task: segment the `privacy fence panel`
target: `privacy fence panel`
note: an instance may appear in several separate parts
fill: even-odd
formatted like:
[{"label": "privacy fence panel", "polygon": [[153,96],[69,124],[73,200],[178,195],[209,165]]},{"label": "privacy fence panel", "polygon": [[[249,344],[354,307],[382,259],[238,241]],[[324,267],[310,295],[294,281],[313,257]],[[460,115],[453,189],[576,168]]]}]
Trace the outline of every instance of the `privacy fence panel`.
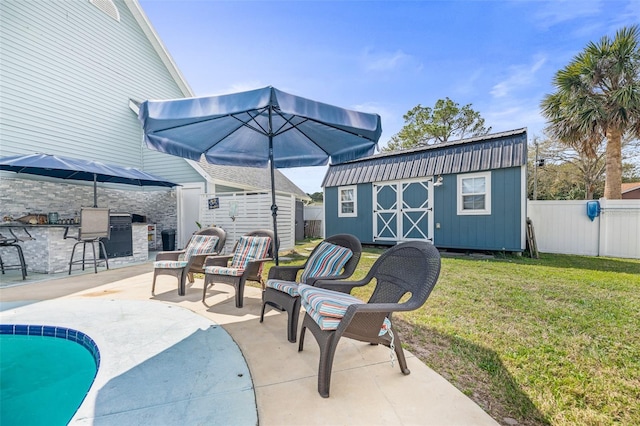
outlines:
[{"label": "privacy fence panel", "polygon": [[[203,194],[200,200],[200,224],[204,227],[213,225],[223,228],[227,233],[227,241],[225,247],[225,253],[230,253],[235,242],[239,237],[248,232],[259,229],[273,230],[272,216],[270,207],[272,202],[270,194],[223,193]],[[278,224],[278,236],[280,240],[280,251],[292,250],[295,245],[295,200],[294,196],[276,195],[276,201],[278,208],[277,220]]]},{"label": "privacy fence panel", "polygon": [[599,254],[603,256],[632,258],[640,258],[640,200],[602,200],[601,205]]},{"label": "privacy fence panel", "polygon": [[305,236],[305,238],[313,237],[317,237],[324,238],[324,227],[323,223],[324,213],[324,205],[305,205],[304,208]]},{"label": "privacy fence panel", "polygon": [[633,258],[640,258],[640,200],[607,200],[603,199],[599,201],[601,209],[600,215],[592,220],[587,216],[587,201],[528,201],[527,215],[533,222],[538,249],[542,252],[552,253]]}]

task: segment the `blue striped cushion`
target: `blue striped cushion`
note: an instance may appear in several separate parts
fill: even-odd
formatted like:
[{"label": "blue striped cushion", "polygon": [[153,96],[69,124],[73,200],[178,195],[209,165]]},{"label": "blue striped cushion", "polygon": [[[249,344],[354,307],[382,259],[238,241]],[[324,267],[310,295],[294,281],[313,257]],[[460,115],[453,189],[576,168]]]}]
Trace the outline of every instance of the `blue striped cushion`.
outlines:
[{"label": "blue striped cushion", "polygon": [[298,285],[296,282],[286,281],[272,279],[267,281],[266,287],[275,289],[282,292],[287,293],[291,296],[295,297],[299,296],[298,289]]},{"label": "blue striped cushion", "polygon": [[306,283],[309,278],[328,276],[334,276],[339,275],[347,261],[354,255],[350,249],[329,243],[323,241],[309,259],[300,278],[301,283]]},{"label": "blue striped cushion", "polygon": [[268,237],[246,236],[242,236],[239,240],[230,265],[231,268],[245,269],[250,261],[266,258],[272,240]]},{"label": "blue striped cushion", "polygon": [[299,284],[298,291],[304,305],[308,306],[320,316],[338,318],[342,318],[345,314],[348,307],[353,304],[363,304],[363,301],[351,295],[339,292],[311,286],[304,284]]},{"label": "blue striped cushion", "polygon": [[215,248],[217,244],[219,239],[217,236],[205,235],[194,235],[191,239],[185,250],[184,259],[188,261],[192,255],[206,254],[215,254]]},{"label": "blue striped cushion", "polygon": [[154,264],[154,268],[168,269],[169,268],[173,269],[176,268],[184,268],[188,265],[188,261],[171,261],[167,260],[165,261],[155,261]]},{"label": "blue striped cushion", "polygon": [[323,330],[336,330],[342,319],[343,318],[336,318],[319,315],[312,307],[302,300],[302,305],[306,311],[319,326]]},{"label": "blue striped cushion", "polygon": [[240,276],[244,273],[244,269],[227,267],[217,266],[209,266],[204,268],[204,273],[207,274],[223,275],[232,276]]}]

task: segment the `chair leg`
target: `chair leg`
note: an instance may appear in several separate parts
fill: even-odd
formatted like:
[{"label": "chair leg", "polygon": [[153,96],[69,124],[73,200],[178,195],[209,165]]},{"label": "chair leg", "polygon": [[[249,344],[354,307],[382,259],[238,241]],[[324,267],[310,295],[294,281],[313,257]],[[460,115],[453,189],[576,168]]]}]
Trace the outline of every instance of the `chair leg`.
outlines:
[{"label": "chair leg", "polygon": [[87,242],[83,242],[83,251],[82,264],[82,268],[83,272],[85,270],[86,256],[86,246]]},{"label": "chair leg", "polygon": [[0,256],[0,269],[2,270],[2,274],[5,274],[5,269],[20,269],[22,276],[23,280],[25,280],[27,275],[26,267],[26,263],[22,249],[22,247],[17,243],[12,243],[10,244],[2,245],[2,247],[12,247],[16,248],[19,265],[6,265]]},{"label": "chair leg", "polygon": [[23,280],[25,280],[27,275],[25,258],[24,257],[22,249],[20,245],[18,244],[13,245],[15,246],[18,252],[18,255],[22,274]]},{"label": "chair leg", "polygon": [[205,274],[204,280],[203,289],[202,303],[205,304],[205,301],[207,288],[210,283],[210,279],[208,274]]},{"label": "chair leg", "polygon": [[104,260],[105,260],[106,269],[108,270],[109,269],[108,258],[106,248],[102,240],[100,238],[99,240],[99,244],[102,248],[102,252],[103,252],[105,256]]},{"label": "chair leg", "polygon": [[408,368],[403,349],[399,333],[394,332],[394,345],[396,357],[400,368],[402,373],[406,375],[410,374],[410,370]]},{"label": "chair leg", "polygon": [[76,248],[79,245],[77,244],[81,244],[81,242],[78,242],[74,244],[72,251],[71,258],[69,264],[69,275],[70,275],[72,270],[73,260]]},{"label": "chair leg", "polygon": [[305,318],[303,319],[303,323],[300,330],[300,335],[298,341],[299,345],[298,346],[298,352],[299,352],[303,351],[305,334],[306,330],[306,318],[307,314],[305,314]]},{"label": "chair leg", "polygon": [[262,295],[263,296],[263,300],[261,310],[260,321],[258,322],[262,323],[264,319],[264,315],[266,306],[267,303],[264,300],[264,291]]},{"label": "chair leg", "polygon": [[[94,271],[97,275],[97,262],[95,246],[95,242],[93,241],[92,240],[91,244],[93,256]],[[83,266],[84,268],[84,265]]]},{"label": "chair leg", "polygon": [[240,280],[235,287],[236,287],[236,292],[235,303],[237,308],[242,308],[243,306],[243,297],[244,293],[245,281],[242,277]]},{"label": "chair leg", "polygon": [[339,339],[335,330],[327,331],[322,330],[314,320],[306,313],[304,318],[300,336],[299,351],[301,351],[303,346],[304,334],[306,327],[310,330],[316,339],[320,349],[320,356],[318,370],[318,393],[324,398],[328,398],[329,394],[333,360]]},{"label": "chair leg", "polygon": [[157,271],[158,270],[154,269],[154,274],[152,284],[152,289],[151,293],[154,297],[155,295],[155,288],[157,275]]},{"label": "chair leg", "polygon": [[186,293],[186,281],[188,273],[187,272],[186,268],[183,268],[180,274],[178,274],[179,285],[178,288],[178,295],[183,297]]},{"label": "chair leg", "polygon": [[287,337],[289,342],[295,343],[300,309],[300,298],[292,296],[290,294],[271,288],[266,288],[262,295],[263,295],[261,322],[263,321],[264,313],[267,304],[272,307],[281,311],[286,311],[288,316],[287,321]]},{"label": "chair leg", "polygon": [[300,297],[295,297],[291,311],[287,311],[288,315],[288,326],[287,333],[289,342],[294,343],[296,342],[296,335],[298,324],[300,308],[301,304]]}]

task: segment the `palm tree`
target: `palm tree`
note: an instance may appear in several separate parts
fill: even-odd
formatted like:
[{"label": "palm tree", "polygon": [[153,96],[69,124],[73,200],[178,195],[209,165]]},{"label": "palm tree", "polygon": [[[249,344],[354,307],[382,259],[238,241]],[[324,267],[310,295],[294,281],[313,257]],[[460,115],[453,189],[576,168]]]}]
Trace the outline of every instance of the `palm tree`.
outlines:
[{"label": "palm tree", "polygon": [[557,90],[554,94],[546,95],[541,104],[543,114],[549,122],[547,130],[561,141],[594,159],[598,144],[606,138],[605,199],[620,199],[622,168],[621,143],[624,134],[640,138],[640,30],[638,25],[617,30],[614,40],[607,36],[602,37],[599,43],[592,42],[565,67],[556,73],[553,83]]}]

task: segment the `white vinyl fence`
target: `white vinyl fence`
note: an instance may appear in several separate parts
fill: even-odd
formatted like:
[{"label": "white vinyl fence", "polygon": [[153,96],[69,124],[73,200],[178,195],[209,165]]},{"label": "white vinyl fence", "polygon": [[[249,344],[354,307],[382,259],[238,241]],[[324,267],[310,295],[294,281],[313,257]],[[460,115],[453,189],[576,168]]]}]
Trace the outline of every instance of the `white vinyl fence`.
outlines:
[{"label": "white vinyl fence", "polygon": [[304,208],[305,237],[311,236],[318,237],[324,237],[324,205],[305,205]]},{"label": "white vinyl fence", "polygon": [[[248,232],[259,229],[273,230],[273,222],[271,210],[272,199],[270,193],[258,194],[236,193],[218,193],[216,194],[202,194],[200,200],[200,223],[204,228],[213,225],[223,228],[227,233],[227,239],[224,252],[229,253],[238,238]],[[278,234],[280,242],[280,251],[293,249],[295,245],[295,196],[276,195]]]},{"label": "white vinyl fence", "polygon": [[528,217],[532,220],[539,252],[629,258],[640,258],[640,200],[611,200],[599,199],[601,214],[592,221],[587,215],[587,201],[528,201]]}]

